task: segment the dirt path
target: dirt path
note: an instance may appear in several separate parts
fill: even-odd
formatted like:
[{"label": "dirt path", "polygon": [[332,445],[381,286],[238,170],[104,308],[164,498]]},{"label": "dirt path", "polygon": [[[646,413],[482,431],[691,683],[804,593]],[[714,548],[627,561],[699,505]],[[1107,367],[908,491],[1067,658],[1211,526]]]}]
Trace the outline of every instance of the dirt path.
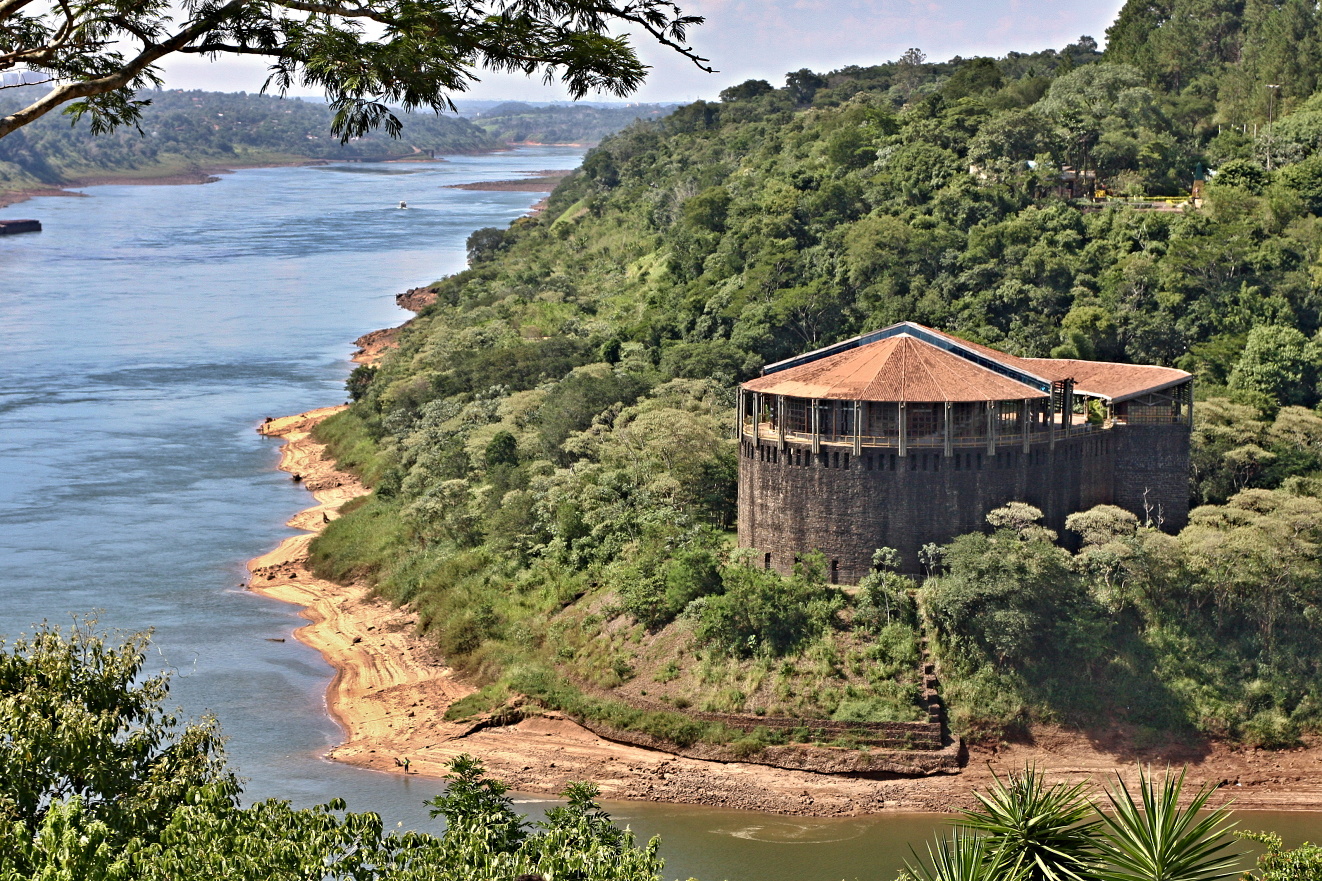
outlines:
[{"label": "dirt path", "polygon": [[328,706],[345,731],[345,741],[327,754],[336,760],[376,770],[403,772],[399,763],[407,759],[410,773],[441,776],[451,758],[464,752],[480,758],[491,772],[520,792],[557,793],[571,780],[599,782],[606,798],[674,802],[813,816],[857,815],[885,811],[949,811],[972,805],[972,790],[986,787],[992,775],[1033,764],[1048,771],[1050,779],[1088,779],[1105,785],[1120,768],[1131,781],[1137,763],[1188,765],[1194,783],[1221,783],[1238,808],[1264,810],[1322,810],[1322,747],[1273,752],[1170,742],[1140,751],[1132,748],[1133,732],[1116,731],[1101,741],[1061,729],[1041,728],[1032,743],[973,750],[962,774],[918,779],[873,780],[788,771],[747,764],[705,762],[608,742],[554,712],[505,727],[482,727],[444,721],[445,708],[473,690],[456,676],[429,642],[415,635],[416,615],[372,597],[363,585],[340,585],[314,578],[305,566],[310,539],[339,515],[340,505],[367,492],[352,476],[336,471],[309,433],[317,422],[344,408],[332,407],[267,422],[258,431],[284,440],[281,465],[311,491],[318,504],[294,516],[288,524],[308,532],[249,562],[250,587],[261,594],[306,607],[302,613],[311,623],[297,630],[297,638],[320,651],[337,672],[328,692]]}]

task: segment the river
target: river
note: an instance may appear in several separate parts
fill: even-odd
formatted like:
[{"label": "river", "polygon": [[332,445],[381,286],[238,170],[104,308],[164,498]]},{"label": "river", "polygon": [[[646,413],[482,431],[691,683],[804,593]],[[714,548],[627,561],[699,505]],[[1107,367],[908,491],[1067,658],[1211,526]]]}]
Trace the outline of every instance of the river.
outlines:
[{"label": "river", "polygon": [[[99,186],[82,198],[41,198],[1,210],[0,218],[37,217],[44,232],[0,238],[0,523],[0,633],[11,637],[43,619],[66,623],[71,613],[94,613],[107,628],[155,629],[152,665],[174,670],[173,698],[191,715],[218,715],[250,798],[283,797],[303,805],[343,796],[353,810],[373,810],[409,828],[432,826],[422,802],[441,790],[436,782],[363,771],[319,758],[340,736],[323,702],[332,671],[316,653],[293,640],[297,609],[243,591],[244,563],[292,533],[283,522],[310,501],[276,466],[278,444],[254,433],[260,420],[342,401],[352,338],[404,320],[393,294],[464,268],[464,239],[477,227],[505,225],[526,211],[535,194],[447,189],[446,184],[515,178],[519,173],[577,165],[581,150],[544,147],[416,164],[358,164],[243,170],[207,186]],[[667,878],[742,881],[891,881],[901,864],[947,818],[913,813],[827,821],[678,806],[615,802],[609,810],[643,836],[662,835]],[[1241,814],[1242,825],[1279,829],[1290,843],[1322,837],[1322,814]],[[523,796],[519,806],[535,817],[548,802]]]}]

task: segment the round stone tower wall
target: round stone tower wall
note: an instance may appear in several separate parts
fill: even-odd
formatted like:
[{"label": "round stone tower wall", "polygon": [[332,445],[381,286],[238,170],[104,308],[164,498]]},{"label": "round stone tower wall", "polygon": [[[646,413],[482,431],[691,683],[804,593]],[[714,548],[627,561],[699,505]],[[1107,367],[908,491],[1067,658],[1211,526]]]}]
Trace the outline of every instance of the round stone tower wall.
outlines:
[{"label": "round stone tower wall", "polygon": [[985,449],[957,449],[951,457],[939,450],[910,449],[905,457],[892,450],[865,448],[857,457],[848,446],[824,444],[815,455],[808,445],[759,443],[746,436],[741,440],[738,502],[740,547],[757,549],[754,563],[788,574],[797,558],[815,549],[825,555],[835,581],[854,584],[869,572],[874,550],[884,546],[899,550],[905,572],[919,572],[919,549],[928,542],[944,543],[958,535],[984,529],[986,513],[1011,501],[1023,501],[1043,509],[1045,524],[1061,533],[1067,514],[1114,501],[1116,432],[1098,431],[1031,445],[1026,453],[1020,444],[1002,446],[991,456]]}]

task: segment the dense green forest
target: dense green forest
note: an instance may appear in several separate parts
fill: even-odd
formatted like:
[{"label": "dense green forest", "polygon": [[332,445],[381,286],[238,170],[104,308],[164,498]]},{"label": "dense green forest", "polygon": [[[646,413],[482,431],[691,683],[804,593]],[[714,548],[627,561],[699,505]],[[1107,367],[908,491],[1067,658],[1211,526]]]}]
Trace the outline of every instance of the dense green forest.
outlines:
[{"label": "dense green forest", "polygon": [[[0,188],[62,183],[84,177],[112,174],[149,176],[175,173],[193,168],[307,159],[399,158],[492,150],[500,143],[465,119],[418,113],[403,115],[405,126],[401,139],[395,141],[381,131],[344,143],[330,135],[331,109],[323,103],[255,94],[174,90],[145,93],[137,97],[151,103],[143,112],[140,131],[126,127],[109,134],[93,134],[87,118],[72,124],[69,117],[51,113],[0,141]],[[17,97],[0,98],[0,113],[12,112],[19,104]]]},{"label": "dense green forest", "polygon": [[536,106],[517,101],[498,104],[472,117],[473,122],[503,143],[576,144],[595,145],[608,136],[625,128],[637,120],[656,120],[670,113],[677,105],[642,104],[603,107],[584,104],[567,105],[559,104]]},{"label": "dense green forest", "polygon": [[[1279,748],[1322,726],[1322,417],[1317,410],[1322,281],[1322,94],[1314,94],[1321,56],[1281,32],[1318,29],[1310,4],[1126,6],[1103,53],[1088,37],[1061,50],[930,63],[917,50],[879,67],[789,73],[783,88],[753,80],[607,139],[555,193],[545,213],[470,238],[470,269],[433,285],[439,299],[403,332],[399,351],[349,381],[356,405],[320,433],[376,490],[314,543],[314,563],[324,576],[370,579],[386,597],[413,604],[448,658],[487,685],[455,715],[522,698],[681,741],[732,737],[678,711],[696,709],[865,721],[914,719],[918,638],[932,636],[955,731],[981,740],[1013,735],[1037,721],[1120,726],[1140,745],[1194,732]],[[816,560],[788,579],[743,565],[734,545],[733,387],[764,363],[907,318],[1022,355],[1094,358],[1181,366],[1198,376],[1190,526],[1170,536],[1113,507],[1076,514],[1065,537],[1042,528],[1027,505],[995,511],[985,533],[958,538],[932,559],[922,584],[882,566],[854,592],[830,586]],[[1188,193],[1201,169],[1213,171],[1197,206],[1068,198],[1060,181],[1063,166],[1094,172],[1107,191],[1155,196]],[[634,711],[611,694],[668,703],[674,711]],[[1173,75],[1174,58],[1199,60]]]}]

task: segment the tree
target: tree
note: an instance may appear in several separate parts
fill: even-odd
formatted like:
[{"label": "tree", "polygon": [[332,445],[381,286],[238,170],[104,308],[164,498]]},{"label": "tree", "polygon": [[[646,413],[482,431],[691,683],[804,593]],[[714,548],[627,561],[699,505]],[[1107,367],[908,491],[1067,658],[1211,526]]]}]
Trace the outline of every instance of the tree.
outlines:
[{"label": "tree", "polygon": [[1233,159],[1222,164],[1212,181],[1216,188],[1228,187],[1245,191],[1254,194],[1260,194],[1269,182],[1270,174],[1255,161],[1247,159]]},{"label": "tree", "polygon": [[442,834],[386,834],[379,815],[347,813],[341,800],[301,810],[275,799],[240,808],[238,781],[225,766],[214,721],[183,726],[160,708],[169,685],[166,673],[141,680],[147,634],[136,634],[117,644],[85,621],[66,631],[44,625],[0,655],[0,881],[82,879],[105,881],[350,881],[502,881],[527,875],[571,881],[659,881],[659,839],[637,847],[632,832],[618,828],[596,803],[597,787],[573,782],[562,793],[569,803],[548,811],[545,820],[530,825],[514,811],[503,783],[486,777],[481,763],[462,755],[451,763],[447,792],[430,802],[433,817],[444,815],[448,824]]},{"label": "tree", "polygon": [[1318,347],[1310,343],[1301,331],[1290,326],[1261,325],[1250,331],[1243,353],[1230,374],[1228,387],[1259,392],[1282,404],[1310,404],[1316,400],[1315,389],[1317,370]]},{"label": "tree", "polygon": [[767,80],[749,79],[740,84],[729,87],[719,92],[718,96],[721,101],[727,103],[754,99],[763,95],[771,93],[774,89]]},{"label": "tree", "polygon": [[22,67],[48,77],[50,92],[0,120],[0,139],[71,100],[68,112],[76,118],[89,114],[94,134],[137,123],[147,101],[134,96],[140,90],[161,84],[159,62],[173,54],[258,56],[271,62],[267,85],[282,93],[297,83],[324,89],[335,112],[332,131],[346,141],[382,125],[394,136],[402,125],[388,105],[452,111],[451,94],[465,91],[481,70],[540,74],[547,83],[559,77],[575,99],[599,89],[624,97],[637,89],[647,73],[627,37],[611,35],[614,28],[637,28],[710,72],[711,68],[685,43],[687,29],[704,19],[686,14],[671,0],[468,0],[190,0],[186,2],[110,0],[37,5],[33,10],[28,0],[0,0],[0,71]]},{"label": "tree", "polygon": [[808,69],[804,68],[786,75],[786,89],[796,105],[805,106],[811,103],[817,91],[829,85],[827,80]]},{"label": "tree", "polygon": [[1092,651],[1083,642],[1088,636],[1078,624],[1091,620],[1086,589],[1070,568],[1070,555],[1052,543],[1056,534],[1036,522],[1042,512],[1026,504],[1015,502],[989,513],[987,520],[998,531],[992,536],[975,533],[958,537],[944,548],[945,576],[928,580],[923,589],[924,607],[944,643],[958,658],[971,663],[989,662],[1002,669],[1050,668],[1054,658],[1067,656],[1079,663]]},{"label": "tree", "polygon": [[[1138,127],[1156,125],[1155,95],[1143,85],[1141,72],[1127,65],[1095,63],[1077,69],[1056,79],[1036,109],[1055,121],[1075,151],[1075,164],[1082,170],[1093,161],[1093,152],[1105,136],[1110,135],[1112,139],[1138,137]],[[1097,157],[1099,165],[1106,166],[1102,157]],[[1103,172],[1116,169],[1103,167]],[[1113,144],[1109,154],[1116,152]]]},{"label": "tree", "polygon": [[470,267],[492,259],[509,245],[507,238],[507,230],[496,227],[486,227],[476,230],[467,237],[466,244],[467,257]]},{"label": "tree", "polygon": [[955,99],[992,92],[1001,88],[1004,84],[1004,79],[994,59],[983,57],[968,59],[942,87],[943,94],[950,99]]},{"label": "tree", "polygon": [[31,840],[50,821],[58,826],[71,811],[83,825],[96,825],[107,848],[121,847],[131,839],[156,836],[176,809],[204,789],[222,801],[234,801],[239,791],[237,780],[224,766],[221,738],[214,720],[185,724],[160,706],[168,694],[168,675],[142,676],[148,633],[135,634],[114,645],[88,621],[77,621],[67,630],[43,624],[29,637],[19,637],[8,647],[0,640],[0,769],[0,827]]}]

